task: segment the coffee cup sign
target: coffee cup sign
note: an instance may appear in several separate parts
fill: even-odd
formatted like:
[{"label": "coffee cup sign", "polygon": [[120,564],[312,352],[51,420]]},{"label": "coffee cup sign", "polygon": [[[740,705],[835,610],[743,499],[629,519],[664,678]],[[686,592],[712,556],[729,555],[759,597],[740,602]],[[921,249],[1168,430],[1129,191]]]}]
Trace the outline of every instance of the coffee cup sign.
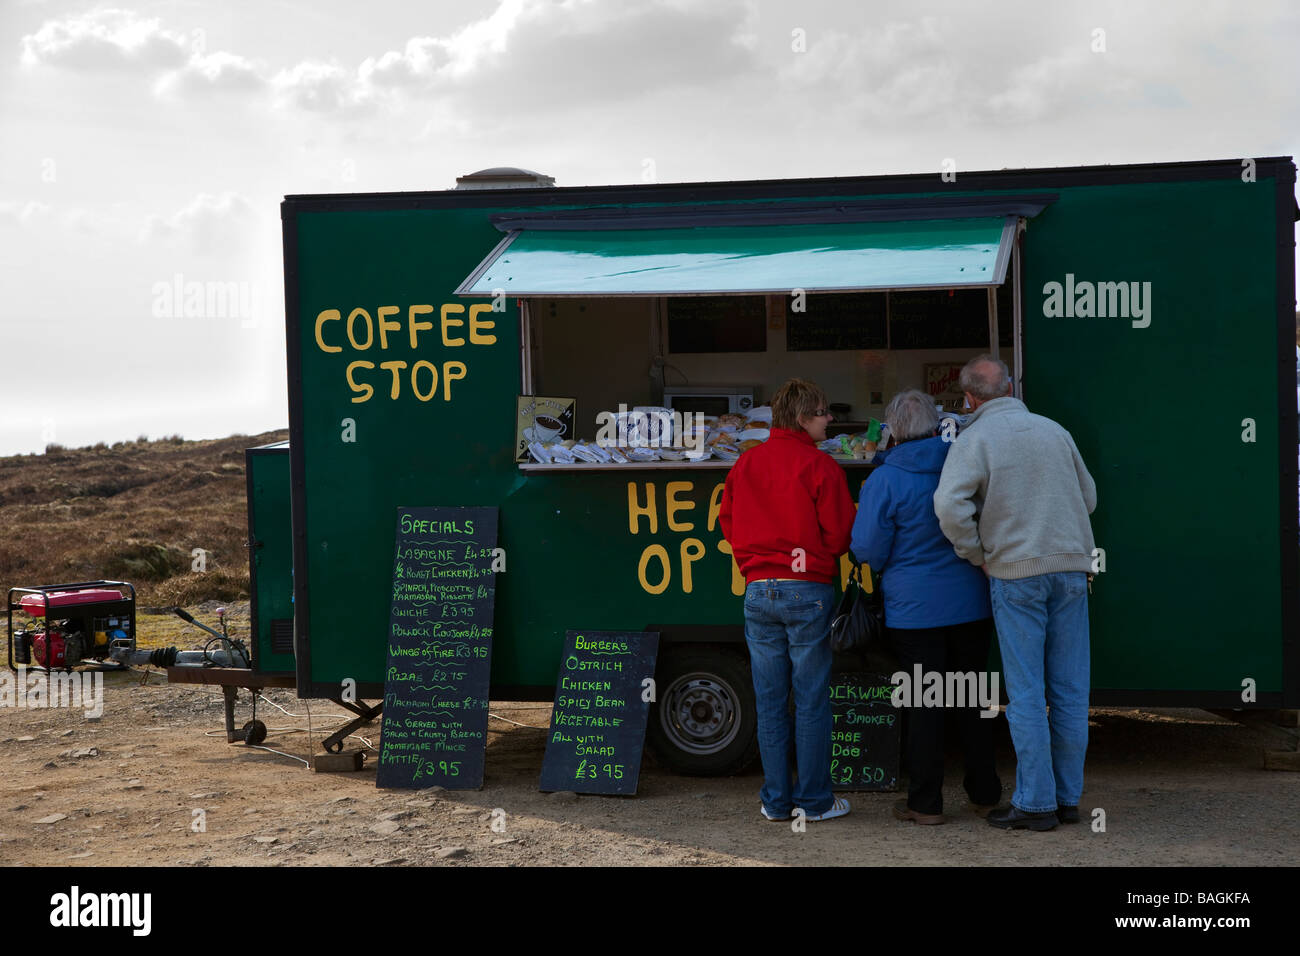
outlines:
[{"label": "coffee cup sign", "polygon": [[545,442],[563,436],[568,427],[565,423],[551,416],[543,415],[535,415],[534,424],[530,430],[534,440]]},{"label": "coffee cup sign", "polygon": [[574,437],[575,430],[574,426],[576,410],[575,399],[559,397],[519,396],[517,400],[516,433],[516,462],[529,461],[528,444],[535,442],[548,443]]}]

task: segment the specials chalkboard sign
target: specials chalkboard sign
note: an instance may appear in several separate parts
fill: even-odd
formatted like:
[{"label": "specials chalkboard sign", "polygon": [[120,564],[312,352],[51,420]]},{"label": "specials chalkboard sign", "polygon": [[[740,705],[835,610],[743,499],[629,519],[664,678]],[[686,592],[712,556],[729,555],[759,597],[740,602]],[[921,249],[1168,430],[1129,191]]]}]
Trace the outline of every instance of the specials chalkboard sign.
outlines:
[{"label": "specials chalkboard sign", "polygon": [[383,788],[423,788],[436,785],[449,789],[476,789],[482,787],[488,713],[489,678],[494,612],[497,509],[493,507],[419,507],[398,509],[382,731],[377,786]]},{"label": "specials chalkboard sign", "polygon": [[649,706],[648,679],[653,679],[659,636],[656,632],[571,631],[567,630],[539,787],[544,792],[567,791],[602,794],[635,794],[637,787]]},{"label": "specials chalkboard sign", "polygon": [[822,293],[808,294],[801,298],[786,296],[787,351],[885,349],[888,345],[885,293]]},{"label": "specials chalkboard sign", "polygon": [[893,706],[891,700],[895,687],[886,675],[859,673],[833,673],[830,688],[832,707],[832,745],[831,776],[833,789],[845,791],[896,791],[899,765],[901,711]]}]

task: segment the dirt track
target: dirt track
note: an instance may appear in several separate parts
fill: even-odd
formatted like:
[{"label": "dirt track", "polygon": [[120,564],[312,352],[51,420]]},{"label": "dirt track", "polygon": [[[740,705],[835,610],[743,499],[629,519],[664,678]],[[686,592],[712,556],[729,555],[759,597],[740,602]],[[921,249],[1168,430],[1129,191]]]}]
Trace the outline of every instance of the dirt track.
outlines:
[{"label": "dirt track", "polygon": [[[759,775],[697,780],[667,774],[647,761],[636,798],[540,794],[536,789],[549,713],[546,705],[494,703],[484,789],[470,792],[380,791],[374,786],[374,760],[357,773],[314,774],[300,760],[225,742],[219,689],[141,681],[136,673],[107,676],[103,717],[91,722],[78,710],[0,708],[0,863],[50,866],[399,864],[474,865],[578,864],[633,865],[807,864],[1288,865],[1300,864],[1300,774],[1259,770],[1262,750],[1295,747],[1295,732],[1264,724],[1241,725],[1200,711],[1094,711],[1083,811],[1105,810],[1106,832],[1094,832],[1086,823],[1043,834],[996,831],[964,808],[958,767],[950,762],[947,826],[922,828],[895,822],[888,811],[897,794],[853,794],[854,814],[798,832],[758,816]],[[273,729],[266,745],[303,758],[309,751],[306,717],[290,717],[262,702],[257,714]],[[343,711],[317,701],[310,707],[314,740],[327,735]],[[1001,717],[1003,782],[1011,782],[1015,763]],[[308,711],[289,691],[267,695],[294,715]],[[241,691],[238,724],[249,718],[249,694]],[[377,730],[359,732],[377,744]]]}]

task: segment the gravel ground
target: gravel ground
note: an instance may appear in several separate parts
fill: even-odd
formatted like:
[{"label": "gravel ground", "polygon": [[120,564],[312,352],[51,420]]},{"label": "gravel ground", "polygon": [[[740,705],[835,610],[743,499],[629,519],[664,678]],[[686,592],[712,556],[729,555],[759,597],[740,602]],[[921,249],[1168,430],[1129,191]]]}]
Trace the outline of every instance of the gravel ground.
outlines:
[{"label": "gravel ground", "polygon": [[[7,771],[0,781],[0,865],[198,865],[788,865],[1296,865],[1300,860],[1300,774],[1261,770],[1263,750],[1296,749],[1296,732],[1257,719],[1241,723],[1196,710],[1093,710],[1084,817],[1104,810],[1105,832],[1086,823],[1042,834],[996,831],[964,807],[959,762],[950,758],[946,826],[919,827],[894,821],[888,810],[898,794],[854,794],[852,815],[796,831],[758,816],[759,774],[709,779],[677,777],[646,762],[635,798],[538,793],[549,705],[494,702],[482,791],[378,791],[373,758],[358,773],[311,773],[303,761],[345,714],[329,703],[298,701],[291,691],[266,692],[287,714],[262,701],[257,713],[272,729],[266,744],[283,754],[225,742],[219,688],[166,684],[158,674],[107,674],[102,718],[89,721],[81,710],[0,707],[0,756]],[[1006,784],[1014,778],[1014,759],[1003,718],[999,718],[1001,770]],[[377,724],[348,741],[349,749],[367,750],[379,741]],[[241,691],[237,726],[250,717],[250,696]]]}]

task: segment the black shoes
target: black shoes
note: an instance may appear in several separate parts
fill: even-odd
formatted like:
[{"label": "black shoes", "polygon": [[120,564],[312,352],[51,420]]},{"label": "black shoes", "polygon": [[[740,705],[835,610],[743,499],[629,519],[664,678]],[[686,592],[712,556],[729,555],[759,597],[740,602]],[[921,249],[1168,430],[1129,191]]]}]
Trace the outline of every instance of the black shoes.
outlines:
[{"label": "black shoes", "polygon": [[1079,810],[1077,805],[1073,806],[1059,806],[1055,812],[1058,820],[1061,824],[1071,824],[1080,822]]},{"label": "black shoes", "polygon": [[[1054,829],[1059,823],[1057,812],[1032,813],[1023,811],[1013,805],[989,811],[986,818],[990,825],[1004,829],[1027,829],[1035,831],[1046,831]],[[1075,810],[1077,820],[1077,806]]]}]

